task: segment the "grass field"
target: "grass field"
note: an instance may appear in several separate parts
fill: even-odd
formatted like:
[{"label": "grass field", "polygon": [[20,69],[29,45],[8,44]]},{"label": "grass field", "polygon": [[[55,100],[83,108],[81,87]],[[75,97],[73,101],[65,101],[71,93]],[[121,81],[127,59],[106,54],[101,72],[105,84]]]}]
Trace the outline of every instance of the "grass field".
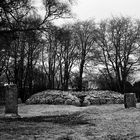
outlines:
[{"label": "grass field", "polygon": [[140,104],[137,104],[137,108],[133,108],[127,109],[124,108],[123,104],[118,105],[102,105],[98,106],[78,107],[66,105],[28,105],[20,104],[18,109],[19,111],[20,119],[7,119],[3,117],[4,108],[2,105],[0,108],[0,140],[13,140],[11,139],[20,140],[140,140]]}]

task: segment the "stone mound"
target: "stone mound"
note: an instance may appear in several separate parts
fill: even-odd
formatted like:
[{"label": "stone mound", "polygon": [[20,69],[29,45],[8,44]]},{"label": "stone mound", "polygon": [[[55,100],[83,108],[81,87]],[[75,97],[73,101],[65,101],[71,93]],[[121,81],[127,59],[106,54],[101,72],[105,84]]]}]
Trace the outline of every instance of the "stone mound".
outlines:
[{"label": "stone mound", "polygon": [[36,94],[32,96],[28,99],[27,98],[26,104],[60,104],[71,105],[80,106],[80,103],[79,98],[74,95],[70,94],[70,92],[56,91],[52,90],[54,91],[44,91]]},{"label": "stone mound", "polygon": [[[77,92],[67,91],[67,92],[56,90],[47,90],[49,91],[45,91],[35,94],[28,99],[27,98],[26,104],[57,104],[55,105],[63,104],[67,105],[84,106],[93,105],[110,104],[122,104],[124,101],[124,96],[121,94],[117,92],[109,91],[94,91],[96,90],[91,91],[81,92]],[[81,96],[83,96],[84,97],[81,102]]]},{"label": "stone mound", "polygon": [[124,96],[121,94],[117,92],[109,91],[105,90],[107,91],[94,91],[88,92],[90,93],[86,96],[84,101],[87,102],[89,101],[91,105],[104,104],[123,104],[124,100]]}]

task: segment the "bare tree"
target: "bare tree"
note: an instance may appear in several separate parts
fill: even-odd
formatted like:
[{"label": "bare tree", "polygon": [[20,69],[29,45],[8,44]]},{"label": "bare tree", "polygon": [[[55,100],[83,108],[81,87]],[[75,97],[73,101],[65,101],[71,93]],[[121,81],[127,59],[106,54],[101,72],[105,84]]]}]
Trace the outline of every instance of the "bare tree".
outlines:
[{"label": "bare tree", "polygon": [[84,67],[86,59],[88,55],[93,47],[93,45],[95,41],[95,23],[92,21],[86,21],[84,22],[80,22],[76,23],[73,27],[73,30],[75,34],[74,36],[75,40],[78,53],[78,58],[80,62],[79,63],[79,75],[78,90],[81,91],[82,89],[82,79]]},{"label": "bare tree", "polygon": [[[25,33],[26,31],[27,34],[31,32],[48,30],[49,26],[48,22],[53,20],[57,18],[66,17],[66,15],[69,15],[70,17],[70,7],[69,3],[64,2],[55,0],[43,0],[44,9],[45,15],[44,17],[41,17],[42,15],[37,14],[35,7],[33,7],[30,0],[18,0],[20,1],[14,0],[4,0],[0,2],[0,42],[2,42],[2,45],[0,46],[0,50],[2,54],[3,57],[4,53],[3,49],[5,50],[9,47],[13,45],[12,43],[15,43],[15,40],[21,40],[19,38],[20,34]],[[25,46],[23,45],[21,45],[21,41],[18,42],[20,43],[16,43],[16,46],[21,49],[21,52],[24,52],[25,48]],[[17,69],[15,69],[15,78],[17,82]],[[2,60],[1,64],[1,68],[4,69],[2,64],[3,64],[4,61],[1,58],[0,62]],[[32,25],[32,21],[33,19],[37,21],[33,23],[33,27]],[[16,65],[18,60],[17,59],[16,58],[15,62]],[[17,46],[18,45],[20,45],[24,48],[22,48],[19,46]],[[10,42],[8,43],[7,44],[7,39]],[[24,44],[26,45],[25,41],[24,39]],[[10,50],[12,49],[10,48],[9,48]],[[70,2],[72,1],[67,1]],[[14,57],[17,58],[16,56]],[[31,18],[32,16],[32,20]]]},{"label": "bare tree", "polygon": [[129,18],[119,17],[121,18],[116,17],[109,20],[103,21],[100,24],[100,25],[98,29],[97,41],[98,49],[100,52],[100,57],[98,58],[99,62],[104,65],[108,74],[110,81],[113,82],[113,78],[115,77],[115,81],[116,79],[120,91],[123,93],[125,92],[125,84],[129,75],[131,71],[133,71],[134,66],[137,64],[138,60],[137,56],[137,52],[139,48],[140,26],[137,22],[131,21],[133,20]]},{"label": "bare tree", "polygon": [[60,73],[60,77],[61,85],[63,90],[68,90],[68,86],[70,77],[70,75],[72,68],[73,64],[77,57],[75,57],[75,53],[76,47],[73,40],[74,38],[73,39],[72,29],[70,25],[68,25],[64,26],[65,27],[59,29],[57,36],[57,38],[60,44],[59,47],[58,53],[59,57]]},{"label": "bare tree", "polygon": [[[76,48],[71,37],[72,32],[70,27],[64,27],[60,28],[50,25],[50,29],[45,33],[46,37],[46,43],[42,48],[42,62],[44,70],[45,71],[47,76],[48,76],[49,82],[48,88],[51,89],[57,88],[65,90],[68,90],[68,86],[71,69],[75,58],[74,55],[75,48]],[[54,85],[55,83],[55,87]]]},{"label": "bare tree", "polygon": [[[16,36],[17,36],[15,40],[11,40],[13,41],[9,44],[10,46],[8,51],[8,49],[6,50],[7,54],[7,58],[8,58],[5,65],[6,69],[5,68],[5,73],[9,82],[12,82],[16,84],[18,88],[19,92],[19,96],[20,96],[23,102],[25,102],[26,99],[25,88],[28,87],[29,91],[28,90],[29,94],[32,94],[33,84],[33,79],[34,77],[33,72],[37,61],[39,57],[39,55],[41,51],[41,47],[40,47],[42,39],[42,34],[39,32],[35,30],[30,30],[32,31],[24,32],[16,32]],[[36,21],[34,18],[29,17],[28,20],[26,18],[26,26],[34,27],[33,26],[38,22],[38,18]]]},{"label": "bare tree", "polygon": [[[44,10],[45,16],[43,17],[40,16],[36,11],[35,7],[32,6],[31,1],[32,0],[18,0],[20,1],[14,0],[4,0],[0,2],[0,32],[3,33],[15,32],[20,31],[37,30],[43,30],[47,28],[43,26],[46,23],[48,23],[48,21],[51,21],[58,18],[63,18],[67,16],[67,14],[70,18],[70,4],[69,6],[70,1],[64,2],[56,0],[43,0]],[[34,27],[26,28],[25,27],[24,25],[27,23],[24,23],[25,18],[27,18],[31,15],[35,15],[42,20],[33,28]]]}]

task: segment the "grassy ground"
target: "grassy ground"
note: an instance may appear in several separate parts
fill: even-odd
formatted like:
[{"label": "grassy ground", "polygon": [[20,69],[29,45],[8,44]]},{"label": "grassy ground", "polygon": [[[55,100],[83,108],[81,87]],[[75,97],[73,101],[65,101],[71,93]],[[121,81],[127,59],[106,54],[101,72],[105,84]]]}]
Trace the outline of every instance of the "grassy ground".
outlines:
[{"label": "grassy ground", "polygon": [[140,140],[140,104],[137,104],[137,108],[124,109],[124,105],[109,105],[95,106],[81,107],[58,105],[25,105],[21,104],[23,105],[19,105],[19,115],[22,117],[19,119],[7,119],[3,117],[4,107],[0,106],[0,140],[10,140],[14,139],[19,140]]}]

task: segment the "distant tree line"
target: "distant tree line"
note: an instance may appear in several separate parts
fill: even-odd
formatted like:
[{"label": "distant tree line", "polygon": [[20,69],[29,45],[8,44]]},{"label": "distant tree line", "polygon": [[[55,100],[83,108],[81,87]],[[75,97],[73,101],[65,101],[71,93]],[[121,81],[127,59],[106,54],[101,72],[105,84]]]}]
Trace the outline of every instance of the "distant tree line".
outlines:
[{"label": "distant tree line", "polygon": [[[68,16],[70,16],[70,10],[69,3],[64,3],[54,0],[43,0],[45,14],[44,18],[38,15],[36,9],[32,6],[31,1],[27,0],[3,0],[0,4],[0,81],[2,82],[13,83],[17,85],[20,96],[23,102],[31,95],[39,91],[50,89],[59,89],[67,91],[70,88],[80,91],[84,90],[86,85],[85,78],[87,82],[90,80],[96,82],[100,88],[118,91],[124,94],[128,89],[128,82],[130,82],[132,73],[136,70],[139,65],[140,39],[140,24],[139,20],[134,20],[128,17],[113,17],[110,19],[104,20],[97,24],[93,20],[85,21],[79,21],[73,24],[67,24],[60,27],[55,26],[51,21],[57,18]],[[94,75],[93,71],[99,64],[98,75]]]}]

